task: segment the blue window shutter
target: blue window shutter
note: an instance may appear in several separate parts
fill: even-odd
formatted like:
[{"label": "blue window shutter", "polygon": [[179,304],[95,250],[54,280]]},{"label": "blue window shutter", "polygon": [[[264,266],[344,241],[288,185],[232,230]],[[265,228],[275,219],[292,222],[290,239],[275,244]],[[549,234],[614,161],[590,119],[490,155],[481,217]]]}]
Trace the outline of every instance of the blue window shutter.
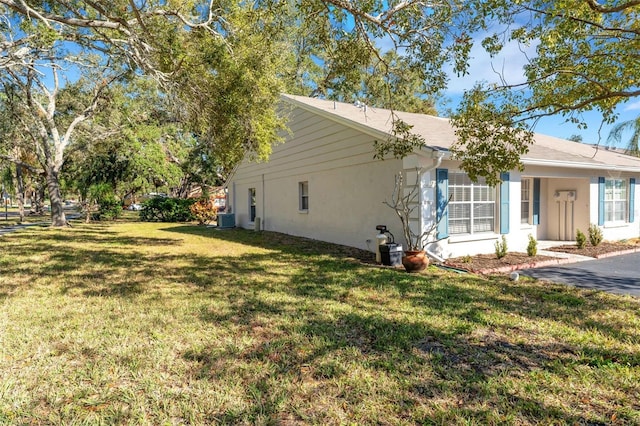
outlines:
[{"label": "blue window shutter", "polygon": [[532,225],[540,225],[540,188],[541,182],[540,178],[533,178],[533,210]]},{"label": "blue window shutter", "polygon": [[447,206],[448,200],[448,169],[436,169],[436,207],[437,233],[436,238],[439,239],[447,238],[449,236],[448,221],[448,210]]},{"label": "blue window shutter", "polygon": [[634,218],[635,196],[635,178],[631,178],[629,184],[629,221],[630,223],[634,222]]},{"label": "blue window shutter", "polygon": [[509,183],[510,177],[508,172],[506,173],[501,173],[500,177],[502,181],[500,188],[500,234],[509,234]]},{"label": "blue window shutter", "polygon": [[605,190],[605,177],[598,177],[598,225],[604,225],[605,211],[605,200],[604,202],[605,194],[604,196]]}]

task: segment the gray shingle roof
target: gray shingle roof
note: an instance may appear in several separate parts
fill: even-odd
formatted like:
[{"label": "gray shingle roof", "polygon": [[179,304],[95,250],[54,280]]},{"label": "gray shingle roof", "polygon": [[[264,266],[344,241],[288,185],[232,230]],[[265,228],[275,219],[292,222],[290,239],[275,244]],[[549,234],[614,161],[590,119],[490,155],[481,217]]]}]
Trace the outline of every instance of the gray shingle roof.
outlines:
[{"label": "gray shingle roof", "polygon": [[[632,157],[616,151],[536,133],[534,137],[534,143],[527,154],[522,157],[523,164],[532,164],[583,167],[598,169],[640,172],[640,158]],[[392,122],[390,110],[368,107],[333,101],[292,95],[282,95],[283,100],[291,104],[319,114],[323,116],[380,136],[390,134]],[[397,117],[414,127],[411,131],[423,137],[430,148],[440,150],[448,150],[457,138],[449,119],[421,114],[394,111]]]}]

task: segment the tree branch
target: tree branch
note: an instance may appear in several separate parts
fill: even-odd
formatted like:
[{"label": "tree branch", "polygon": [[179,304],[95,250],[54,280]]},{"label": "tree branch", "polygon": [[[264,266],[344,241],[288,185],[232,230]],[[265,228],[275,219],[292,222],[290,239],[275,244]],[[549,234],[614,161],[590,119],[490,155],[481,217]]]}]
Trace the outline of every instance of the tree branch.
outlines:
[{"label": "tree branch", "polygon": [[640,5],[640,0],[635,0],[620,4],[616,6],[605,6],[600,4],[595,0],[585,0],[588,6],[593,10],[600,13],[617,13],[634,7]]}]

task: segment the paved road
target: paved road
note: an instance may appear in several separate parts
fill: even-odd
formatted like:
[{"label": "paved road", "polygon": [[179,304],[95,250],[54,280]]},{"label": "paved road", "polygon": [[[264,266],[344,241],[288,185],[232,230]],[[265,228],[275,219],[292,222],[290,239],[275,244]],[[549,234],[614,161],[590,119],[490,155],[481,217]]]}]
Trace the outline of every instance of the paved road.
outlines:
[{"label": "paved road", "polygon": [[640,252],[626,255],[614,256],[597,260],[593,260],[563,265],[524,270],[519,272],[523,275],[533,277],[538,279],[567,284],[582,288],[595,289],[618,294],[626,294],[640,297]]}]

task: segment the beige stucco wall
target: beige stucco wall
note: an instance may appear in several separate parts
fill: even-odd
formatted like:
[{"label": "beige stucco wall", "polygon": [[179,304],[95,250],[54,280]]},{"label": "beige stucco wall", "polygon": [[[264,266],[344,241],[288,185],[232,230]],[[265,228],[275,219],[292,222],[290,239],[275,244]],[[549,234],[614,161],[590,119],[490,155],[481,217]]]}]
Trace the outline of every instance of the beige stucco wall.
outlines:
[{"label": "beige stucco wall", "polygon": [[[408,173],[407,182],[412,181],[411,171],[418,167],[423,170],[420,206],[414,225],[427,229],[435,219],[435,168],[437,161],[428,153],[410,156],[403,160],[373,160],[373,142],[379,137],[298,108],[292,111],[291,130],[286,143],[275,147],[268,163],[242,163],[229,183],[229,199],[239,227],[253,228],[255,224],[249,221],[249,188],[256,188],[256,216],[261,218],[262,229],[306,237],[375,251],[375,225],[384,224],[406,248],[399,220],[392,209],[382,204],[385,199],[390,199],[394,186],[394,177],[401,169]],[[604,174],[598,170],[532,166],[523,172],[511,171],[509,184],[510,202],[508,245],[510,251],[526,251],[529,233],[539,240],[574,239],[576,229],[587,231],[589,224],[598,222],[598,190],[597,177]],[[494,252],[494,243],[501,238],[497,219],[494,232],[472,235],[453,235],[429,246],[430,250],[444,258]],[[523,176],[541,179],[540,225],[520,224],[520,183]],[[605,239],[616,240],[640,235],[640,190],[636,189],[635,223],[603,227]],[[568,208],[573,207],[573,222],[567,222],[568,232],[564,235],[564,205],[560,206],[554,197],[555,191],[576,190],[576,199]],[[299,211],[299,182],[309,182],[309,211]],[[444,161],[438,166],[455,172],[459,167],[456,161]],[[499,218],[499,197],[496,197],[495,217]]]},{"label": "beige stucco wall", "polygon": [[[249,207],[248,198],[249,188],[256,188],[256,216],[261,218],[262,229],[316,239],[375,251],[376,224],[386,224],[399,241],[402,234],[399,220],[392,209],[383,205],[383,201],[391,196],[394,186],[394,176],[402,167],[402,160],[374,160],[373,143],[376,138],[296,108],[291,114],[296,118],[291,123],[291,134],[286,143],[275,147],[268,164],[244,163],[236,172],[229,187],[231,201],[236,217],[236,225],[247,228],[253,228],[254,224],[249,221]],[[309,208],[307,212],[299,211],[299,182],[308,181],[309,195]]]}]

